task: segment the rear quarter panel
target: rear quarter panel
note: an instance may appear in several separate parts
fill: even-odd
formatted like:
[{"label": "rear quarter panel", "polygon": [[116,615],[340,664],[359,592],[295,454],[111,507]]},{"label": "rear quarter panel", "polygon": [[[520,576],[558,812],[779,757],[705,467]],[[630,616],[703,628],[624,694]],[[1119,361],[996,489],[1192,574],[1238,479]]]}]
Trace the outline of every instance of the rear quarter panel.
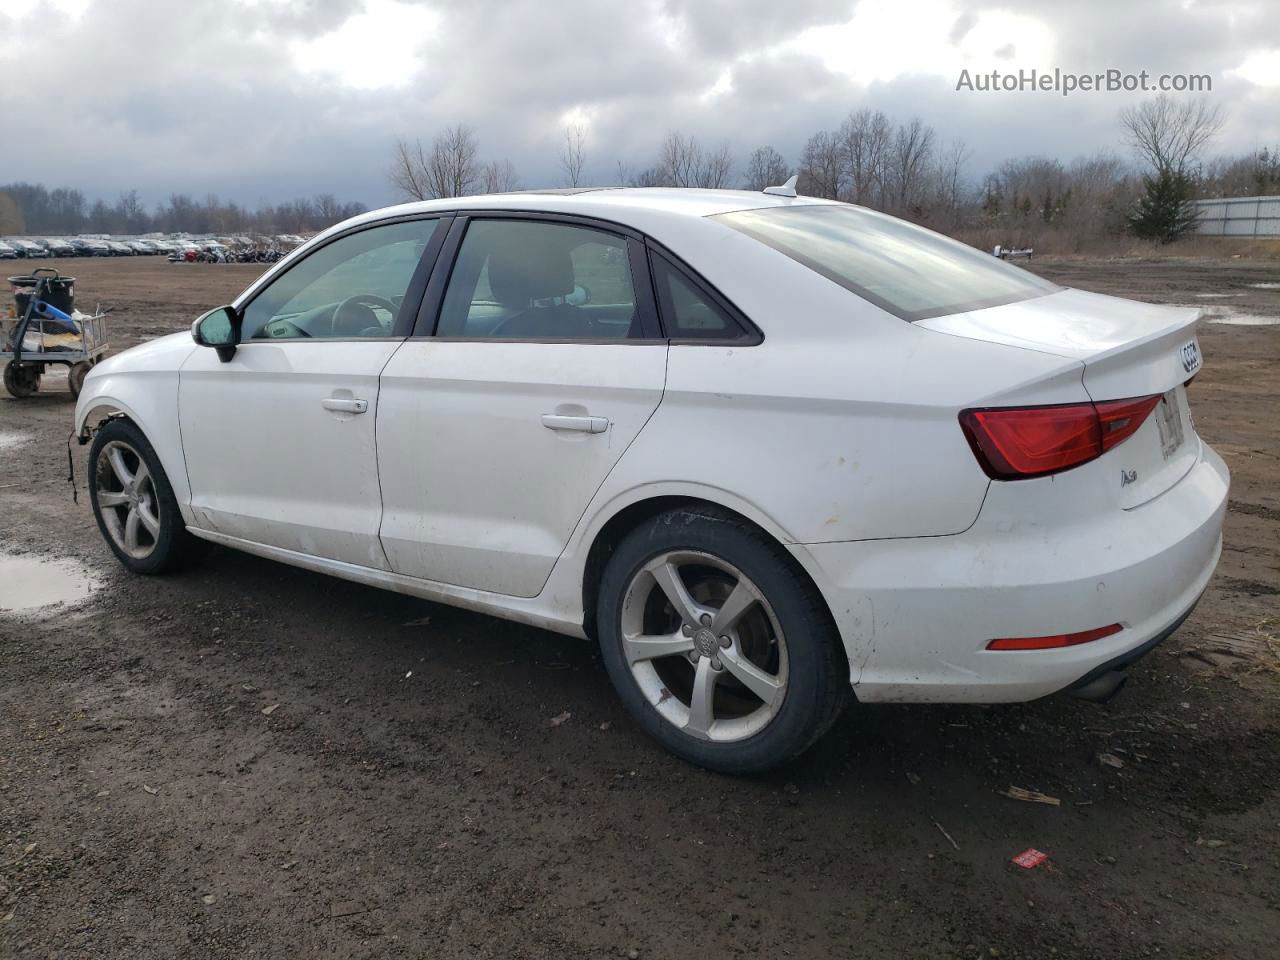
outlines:
[{"label": "rear quarter panel", "polygon": [[957,422],[959,410],[1016,394],[1019,403],[1050,403],[1086,401],[1079,361],[1018,347],[980,342],[926,330],[892,316],[763,244],[718,224],[706,223],[697,231],[663,233],[656,238],[681,255],[762,329],[765,340],[757,346],[673,345],[669,353],[666,391],[656,414],[599,491],[587,516],[621,499],[636,499],[639,487],[667,483],[728,492],[762,516],[789,542],[814,543],[876,538],[948,535],[965,530],[976,518],[989,484]]}]

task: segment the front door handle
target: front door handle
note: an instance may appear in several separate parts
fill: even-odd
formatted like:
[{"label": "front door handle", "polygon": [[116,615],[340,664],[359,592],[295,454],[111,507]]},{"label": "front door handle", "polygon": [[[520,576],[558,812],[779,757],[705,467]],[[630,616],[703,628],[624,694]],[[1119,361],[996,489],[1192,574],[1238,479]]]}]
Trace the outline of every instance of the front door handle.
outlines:
[{"label": "front door handle", "polygon": [[544,414],[541,418],[543,426],[549,429],[557,431],[574,431],[595,434],[605,433],[608,428],[609,422],[607,418],[602,417]]},{"label": "front door handle", "polygon": [[363,399],[355,399],[330,397],[322,400],[321,404],[324,409],[334,412],[340,412],[354,414],[364,414],[368,408],[368,402]]}]

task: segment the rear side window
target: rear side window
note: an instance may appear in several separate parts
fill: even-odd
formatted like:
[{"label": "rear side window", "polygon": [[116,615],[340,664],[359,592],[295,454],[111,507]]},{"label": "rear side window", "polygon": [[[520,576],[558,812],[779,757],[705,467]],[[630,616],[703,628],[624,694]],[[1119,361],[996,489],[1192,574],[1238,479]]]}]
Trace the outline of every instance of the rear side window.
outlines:
[{"label": "rear side window", "polygon": [[650,259],[661,312],[665,323],[667,337],[674,339],[714,340],[737,340],[747,338],[748,332],[727,311],[716,303],[712,295],[681,270],[660,255],[654,255]]},{"label": "rear side window", "polygon": [[449,279],[437,327],[436,336],[475,339],[574,340],[609,340],[641,337],[641,332],[626,239],[607,232],[558,222],[495,219],[473,221],[468,228]]},{"label": "rear side window", "polygon": [[753,237],[900,318],[912,321],[1021,301],[1057,292],[1061,288],[1024,270],[937,233],[893,217],[845,204],[810,204],[797,206],[766,208],[722,214],[711,218]]}]

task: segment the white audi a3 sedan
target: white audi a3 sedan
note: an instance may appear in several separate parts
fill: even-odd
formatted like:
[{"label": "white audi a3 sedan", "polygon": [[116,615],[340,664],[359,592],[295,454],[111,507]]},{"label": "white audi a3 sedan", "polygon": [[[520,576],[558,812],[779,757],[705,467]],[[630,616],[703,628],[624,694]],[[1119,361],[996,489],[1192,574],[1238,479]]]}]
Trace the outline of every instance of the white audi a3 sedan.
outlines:
[{"label": "white audi a3 sedan", "polygon": [[1125,667],[1177,629],[1207,585],[1219,556],[1229,473],[1193,428],[1185,389],[1202,365],[1191,312],[1062,288],[943,236],[870,210],[772,191],[609,189],[483,196],[410,204],[361,215],[312,239],[186,333],[154,340],[95,366],[78,401],[75,430],[90,447],[90,498],[104,538],[130,571],[158,575],[188,560],[204,540],[288,564],[597,641],[617,692],[642,728],[684,759],[725,772],[759,771],[796,757],[825,732],[849,702],[1010,702],[1066,691],[1103,700],[1123,682]]}]

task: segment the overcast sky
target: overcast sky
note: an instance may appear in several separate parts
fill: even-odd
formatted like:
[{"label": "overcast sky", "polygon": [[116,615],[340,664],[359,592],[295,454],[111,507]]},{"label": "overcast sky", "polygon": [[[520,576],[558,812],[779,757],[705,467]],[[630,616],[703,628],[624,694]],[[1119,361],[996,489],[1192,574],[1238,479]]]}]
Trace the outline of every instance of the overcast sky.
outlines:
[{"label": "overcast sky", "polygon": [[525,186],[558,185],[557,157],[566,121],[585,124],[588,180],[616,183],[616,162],[649,166],[667,129],[680,129],[713,146],[728,140],[739,162],[756,146],[771,143],[794,164],[809,133],[836,126],[851,109],[871,106],[901,120],[916,114],[937,129],[941,142],[963,137],[973,152],[969,174],[975,179],[1006,156],[1033,154],[1068,158],[1106,148],[1126,154],[1115,115],[1138,95],[1119,93],[985,93],[955,90],[960,71],[1039,69],[1090,73],[1107,70],[1210,74],[1213,99],[1228,112],[1217,153],[1280,144],[1280,3],[1275,0],[757,0],[166,0],[0,0],[0,182],[26,180],[81,188],[93,197],[135,188],[151,203],[174,191],[217,194],[250,204],[324,192],[378,206],[399,199],[386,177],[395,138],[422,136],[459,121],[476,128],[483,159],[510,158]]}]

